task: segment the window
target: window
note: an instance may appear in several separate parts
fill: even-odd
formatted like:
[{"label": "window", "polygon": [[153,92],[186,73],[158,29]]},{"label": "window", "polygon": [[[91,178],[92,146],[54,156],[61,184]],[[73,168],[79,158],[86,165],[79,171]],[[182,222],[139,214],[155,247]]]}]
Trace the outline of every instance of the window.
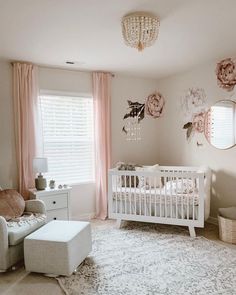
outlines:
[{"label": "window", "polygon": [[86,97],[80,97],[65,95],[53,95],[41,95],[40,98],[42,120],[43,142],[44,156],[48,158],[48,163],[49,171],[46,178],[54,179],[58,184],[71,184],[94,181],[94,139],[93,116],[93,99]]}]

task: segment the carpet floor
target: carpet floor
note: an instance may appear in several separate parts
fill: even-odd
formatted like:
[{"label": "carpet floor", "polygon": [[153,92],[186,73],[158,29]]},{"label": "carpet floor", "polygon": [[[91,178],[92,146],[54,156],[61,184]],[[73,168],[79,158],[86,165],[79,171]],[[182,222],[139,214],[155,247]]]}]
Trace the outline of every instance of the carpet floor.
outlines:
[{"label": "carpet floor", "polygon": [[152,295],[156,294],[171,295],[191,295],[195,294],[204,295],[208,294],[223,295],[236,294],[236,251],[234,249],[220,245],[203,237],[198,237],[195,239],[191,239],[187,231],[183,227],[150,224],[144,223],[130,222],[120,230],[113,227],[101,226],[93,230],[93,251],[79,268],[77,273],[68,278],[64,277],[58,278],[59,283],[67,295],[139,295]]},{"label": "carpet floor", "polygon": [[[85,285],[81,285],[81,281],[77,274],[69,279],[60,278],[60,284],[68,294],[96,294],[100,295],[113,294],[134,294],[138,295],[149,294],[155,295],[162,294],[171,294],[170,290],[175,290],[174,286],[180,286],[178,277],[174,278],[169,282],[165,282],[166,286],[160,283],[160,292],[150,288],[155,282],[160,282],[172,273],[179,274],[179,280],[186,277],[186,287],[191,288],[187,292],[193,291],[190,295],[200,294],[218,294],[222,295],[226,294],[236,294],[235,289],[235,267],[236,245],[232,245],[221,242],[218,237],[218,227],[207,223],[204,229],[197,229],[197,233],[198,237],[195,244],[189,237],[188,230],[183,227],[178,227],[157,225],[149,229],[149,224],[128,223],[121,231],[115,229],[115,223],[111,220],[104,221],[92,220],[91,222],[93,230],[94,250],[79,270],[82,274],[85,281]],[[0,295],[43,295],[47,294],[54,295],[65,295],[63,289],[59,286],[58,281],[53,278],[49,278],[39,274],[26,272],[23,265],[16,270],[0,274]],[[160,236],[160,248],[158,242],[154,252],[156,256],[150,266],[153,272],[151,274],[147,266],[150,261],[150,256],[145,257],[153,248],[153,242],[158,241]],[[166,259],[160,263],[160,267],[164,266],[166,272],[165,276],[160,273],[160,270],[155,273],[154,265],[161,256]],[[91,265],[92,274],[96,279],[92,285],[88,287],[89,277],[83,276],[87,273],[86,264]],[[207,273],[208,282],[213,282],[206,293],[203,290],[201,279],[205,282],[204,274]],[[106,279],[115,276],[120,285],[115,281],[116,290],[111,292],[112,287]],[[175,246],[170,253],[163,256],[166,252],[163,248],[172,242]],[[125,288],[123,284],[128,284],[127,279],[121,276],[125,273],[130,275],[132,284]],[[189,271],[198,275],[194,285],[188,283],[195,281],[189,278]],[[151,278],[146,290],[139,292],[144,289],[145,279],[146,276]],[[197,249],[199,257],[201,252],[203,257],[198,260],[196,254],[191,255],[189,254]],[[182,260],[187,265],[191,265],[185,270],[182,266]],[[209,260],[213,260],[211,263],[212,269],[208,272]],[[103,292],[102,283],[107,284],[107,289]],[[142,250],[140,245],[145,244],[145,239],[149,240]],[[120,244],[121,250],[116,246],[116,241]],[[204,252],[200,246],[205,242]],[[217,283],[217,278],[222,274],[222,278]],[[222,281],[227,275],[226,282],[222,285]],[[105,261],[111,263],[113,267],[105,264]],[[177,288],[172,294],[179,294]],[[106,248],[111,241],[111,249]],[[139,243],[137,236],[142,236]],[[122,241],[127,235],[127,242]],[[175,247],[180,255],[175,254]],[[148,237],[150,229],[150,237],[146,238],[146,230]],[[129,259],[127,253],[133,254]],[[175,267],[171,266],[171,261],[173,261]],[[170,283],[172,289],[167,290]],[[133,231],[134,239],[130,237]],[[229,277],[234,273],[234,278]],[[208,239],[198,238],[202,236]],[[202,287],[198,288],[199,282]],[[99,256],[94,256],[95,252]],[[176,266],[178,260],[180,264]],[[131,270],[134,273],[133,278]],[[133,279],[136,274],[136,280]],[[181,294],[190,294],[184,292]],[[96,267],[97,262],[100,264]],[[124,267],[120,267],[123,263]],[[170,268],[166,267],[170,264]],[[174,285],[174,281],[178,282]],[[230,263],[233,268],[230,268]]]}]

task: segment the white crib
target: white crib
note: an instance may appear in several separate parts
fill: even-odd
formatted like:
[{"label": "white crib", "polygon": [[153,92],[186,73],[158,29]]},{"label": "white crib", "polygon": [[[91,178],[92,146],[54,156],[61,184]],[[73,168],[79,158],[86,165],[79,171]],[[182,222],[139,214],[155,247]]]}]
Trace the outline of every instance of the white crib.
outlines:
[{"label": "white crib", "polygon": [[188,226],[191,238],[196,236],[195,227],[204,227],[204,221],[209,217],[210,209],[211,170],[207,168],[197,167],[187,167],[179,166],[175,167],[169,166],[160,166],[158,171],[132,171],[112,169],[109,170],[108,204],[109,210],[109,218],[113,219],[117,219],[117,223],[120,228],[122,220],[128,220],[177,225]]}]

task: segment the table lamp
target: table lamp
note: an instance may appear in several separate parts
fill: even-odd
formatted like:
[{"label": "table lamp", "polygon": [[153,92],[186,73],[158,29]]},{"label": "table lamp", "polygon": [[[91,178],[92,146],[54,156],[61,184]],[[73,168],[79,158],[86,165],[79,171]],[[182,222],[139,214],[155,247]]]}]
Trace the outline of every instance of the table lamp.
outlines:
[{"label": "table lamp", "polygon": [[33,161],[33,171],[36,173],[38,173],[38,177],[36,178],[35,179],[35,186],[37,190],[44,190],[47,186],[47,182],[45,178],[44,179],[42,173],[47,172],[48,172],[48,167],[47,158],[34,158]]}]

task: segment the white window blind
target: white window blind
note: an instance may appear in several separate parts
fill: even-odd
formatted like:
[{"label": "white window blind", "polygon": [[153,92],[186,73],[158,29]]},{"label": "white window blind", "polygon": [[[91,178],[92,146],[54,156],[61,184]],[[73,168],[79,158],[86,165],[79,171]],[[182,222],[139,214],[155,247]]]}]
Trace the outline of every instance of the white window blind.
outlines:
[{"label": "white window blind", "polygon": [[91,98],[62,95],[53,95],[41,95],[40,98],[42,120],[44,156],[48,158],[48,163],[49,171],[47,175],[47,179],[54,179],[57,184],[70,184],[94,181],[94,139],[93,116],[93,99]]}]

